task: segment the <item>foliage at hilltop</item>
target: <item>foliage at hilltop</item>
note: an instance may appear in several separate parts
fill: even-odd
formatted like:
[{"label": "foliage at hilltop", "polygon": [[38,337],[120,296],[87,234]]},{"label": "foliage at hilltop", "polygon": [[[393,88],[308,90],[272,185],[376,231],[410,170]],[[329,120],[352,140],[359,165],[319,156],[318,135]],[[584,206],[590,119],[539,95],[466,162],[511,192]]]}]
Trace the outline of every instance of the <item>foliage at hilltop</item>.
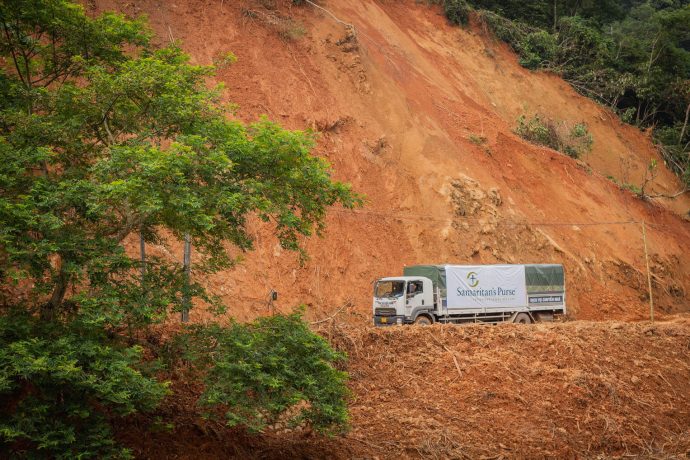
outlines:
[{"label": "foliage at hilltop", "polygon": [[[274,224],[278,240],[286,248],[298,251],[300,238],[320,232],[328,207],[338,203],[350,208],[361,201],[348,185],[331,180],[328,163],[309,154],[315,142],[308,132],[288,131],[265,119],[248,126],[229,118],[220,100],[221,88],[208,85],[213,68],[193,65],[177,45],[155,50],[150,45],[151,34],[143,22],[108,13],[93,19],[86,16],[81,6],[66,0],[5,0],[0,5],[0,289],[0,455],[54,458],[126,457],[128,453],[111,439],[109,419],[154,408],[169,391],[146,339],[148,329],[194,301],[221,309],[222,305],[198,284],[188,281],[180,265],[166,259],[148,257],[144,263],[126,253],[122,242],[133,232],[149,243],[164,244],[163,234],[179,238],[189,235],[198,254],[194,271],[205,274],[232,264],[226,244],[249,250],[253,244],[244,224],[250,213]],[[332,367],[340,358],[306,328],[297,316],[284,321],[279,317],[251,326],[213,327],[212,332],[232,354],[206,361],[210,392],[203,403],[224,405],[236,424],[250,419],[235,416],[245,411],[276,414],[301,401],[307,406],[301,417],[318,430],[332,431],[346,421],[344,375]],[[234,366],[242,368],[244,378],[222,383],[212,380]],[[264,349],[276,329],[293,332],[290,338]],[[302,379],[287,385],[286,373],[300,373]]]},{"label": "foliage at hilltop", "polygon": [[690,188],[690,3],[686,0],[605,0],[601,1],[545,0],[527,2],[516,0],[444,0],[444,6],[448,19],[456,23],[466,22],[470,8],[475,8],[479,19],[490,28],[497,37],[506,42],[519,54],[522,65],[532,69],[547,69],[558,73],[581,93],[611,107],[626,121],[642,128],[655,127],[655,137],[663,152],[668,166],[684,179]]}]

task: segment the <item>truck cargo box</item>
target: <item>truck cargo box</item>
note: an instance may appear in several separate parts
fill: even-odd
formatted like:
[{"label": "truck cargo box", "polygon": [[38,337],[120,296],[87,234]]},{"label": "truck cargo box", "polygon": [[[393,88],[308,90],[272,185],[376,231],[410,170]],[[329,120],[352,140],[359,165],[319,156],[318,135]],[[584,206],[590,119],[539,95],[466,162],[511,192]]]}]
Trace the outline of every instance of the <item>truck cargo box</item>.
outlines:
[{"label": "truck cargo box", "polygon": [[449,265],[444,266],[447,295],[447,307],[449,314],[454,310],[484,310],[527,308],[540,306],[563,306],[565,293],[563,265],[544,264],[542,265],[479,265],[471,266]]}]

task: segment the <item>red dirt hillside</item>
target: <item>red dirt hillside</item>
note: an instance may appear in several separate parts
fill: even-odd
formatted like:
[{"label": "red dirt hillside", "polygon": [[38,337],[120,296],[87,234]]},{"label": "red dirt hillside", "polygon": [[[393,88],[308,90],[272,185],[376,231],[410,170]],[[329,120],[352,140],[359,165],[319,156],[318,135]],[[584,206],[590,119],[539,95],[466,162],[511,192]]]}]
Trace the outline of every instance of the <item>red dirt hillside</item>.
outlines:
[{"label": "red dirt hillside", "polygon": [[[225,98],[239,105],[236,116],[249,123],[263,114],[289,128],[320,131],[316,154],[330,160],[336,179],[347,181],[367,197],[366,207],[357,211],[331,210],[323,237],[304,241],[310,259],[301,265],[296,255],[281,250],[267,225],[251,223],[257,246],[235,268],[202,280],[211,291],[222,296],[230,315],[244,321],[268,313],[267,295],[272,288],[281,293],[276,308],[287,313],[295,304],[306,303],[308,320],[327,318],[345,304],[342,314],[313,325],[337,348],[348,353],[351,429],[345,437],[322,438],[301,427],[291,431],[279,425],[255,436],[226,428],[221,422],[200,420],[196,401],[202,389],[190,383],[181,369],[171,371],[173,393],[155,414],[143,414],[117,423],[116,435],[139,458],[215,459],[220,458],[364,458],[368,459],[427,458],[682,458],[690,453],[690,250],[689,196],[647,203],[618,188],[606,175],[638,185],[651,158],[663,164],[647,136],[575,91],[557,76],[524,70],[510,51],[475,24],[466,30],[450,26],[438,8],[411,0],[319,0],[328,12],[310,5],[294,6],[290,0],[89,0],[88,11],[118,10],[134,17],[146,13],[160,43],[178,39],[196,63],[207,64],[231,51],[239,60],[216,75],[227,87]],[[405,264],[440,263],[563,263],[566,269],[569,312],[577,320],[554,324],[371,328],[371,282],[380,276],[400,274]],[[537,113],[570,123],[586,122],[594,138],[593,151],[578,162],[553,150],[529,144],[513,133],[518,116]],[[655,303],[664,322],[638,322],[648,316],[646,269],[641,230],[646,221]],[[663,170],[651,186],[658,193],[672,193],[680,187],[675,175]],[[146,249],[182,260],[179,243]],[[204,321],[210,316],[200,308],[191,312],[192,322]],[[168,429],[156,425],[156,415],[174,422]]]},{"label": "red dirt hillside", "polygon": [[[324,237],[305,242],[311,260],[300,266],[297,256],[280,250],[268,227],[255,223],[256,250],[244,255],[238,267],[207,279],[208,288],[223,296],[231,314],[243,321],[266,313],[269,289],[280,291],[277,310],[288,311],[294,304],[307,303],[310,317],[320,317],[351,300],[351,312],[366,321],[370,308],[371,281],[380,276],[399,274],[407,263],[564,263],[567,273],[570,313],[577,318],[642,318],[646,313],[646,272],[640,223],[646,221],[656,304],[663,313],[690,310],[690,224],[682,217],[690,208],[690,197],[647,203],[622,190],[605,177],[610,174],[622,180],[640,184],[646,163],[658,156],[646,134],[620,123],[612,113],[578,94],[557,76],[521,69],[515,56],[502,44],[483,33],[479,24],[465,30],[449,25],[438,9],[415,1],[328,0],[321,4],[340,20],[354,25],[354,35],[330,14],[311,5],[294,6],[288,1],[262,0],[214,1],[127,1],[99,0],[87,3],[91,12],[115,9],[132,16],[147,14],[161,44],[177,38],[196,63],[207,64],[231,50],[239,61],[218,72],[217,80],[227,84],[226,98],[240,105],[237,116],[248,122],[264,114],[289,128],[321,131],[317,154],[331,161],[336,178],[348,181],[368,199],[362,211],[332,210]],[[579,162],[549,149],[527,143],[512,132],[519,116],[538,112],[569,123],[586,122],[594,138],[594,150]],[[675,176],[664,170],[651,187],[665,194],[680,188]],[[192,311],[193,322],[205,317],[203,310]],[[179,246],[173,245],[172,256],[181,258]],[[151,252],[166,253],[165,247],[151,248]]]}]

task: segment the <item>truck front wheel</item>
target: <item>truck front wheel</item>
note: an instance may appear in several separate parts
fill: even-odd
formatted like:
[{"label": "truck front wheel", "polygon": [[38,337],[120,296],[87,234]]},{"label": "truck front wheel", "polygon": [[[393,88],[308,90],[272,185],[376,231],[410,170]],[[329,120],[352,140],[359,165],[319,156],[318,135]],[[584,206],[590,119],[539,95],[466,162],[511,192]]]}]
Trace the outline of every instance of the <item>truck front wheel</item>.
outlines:
[{"label": "truck front wheel", "polygon": [[422,315],[420,315],[415,319],[414,324],[417,325],[424,326],[428,326],[432,324],[432,322],[430,318],[426,316]]},{"label": "truck front wheel", "polygon": [[530,324],[533,322],[532,319],[528,313],[520,313],[518,314],[517,314],[513,321],[514,323],[519,324]]}]

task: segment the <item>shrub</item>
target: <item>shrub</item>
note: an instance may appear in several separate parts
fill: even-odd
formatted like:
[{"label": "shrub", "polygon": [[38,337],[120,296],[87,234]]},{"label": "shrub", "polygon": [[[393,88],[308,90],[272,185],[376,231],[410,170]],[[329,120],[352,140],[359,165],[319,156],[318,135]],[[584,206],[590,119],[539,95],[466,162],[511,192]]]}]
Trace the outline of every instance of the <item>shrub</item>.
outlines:
[{"label": "shrub", "polygon": [[178,354],[187,357],[205,381],[205,389],[200,399],[201,406],[213,412],[216,408],[224,408],[227,425],[232,426],[240,424],[257,431],[279,421],[289,427],[307,423],[317,431],[331,434],[343,431],[347,423],[347,408],[345,400],[348,393],[346,385],[346,374],[335,367],[345,359],[344,355],[333,350],[325,340],[311,331],[298,312],[291,315],[266,317],[249,324],[232,323],[228,328],[217,325],[192,327],[188,333],[179,337],[175,345]]},{"label": "shrub", "polygon": [[587,126],[583,121],[574,125],[570,130],[567,141],[563,147],[565,153],[574,158],[578,158],[583,154],[588,153],[591,151],[593,144],[593,137],[589,132]]},{"label": "shrub", "polygon": [[447,18],[452,24],[459,25],[466,25],[469,21],[469,15],[472,9],[469,5],[466,0],[444,0],[444,12]]},{"label": "shrub", "polygon": [[485,29],[499,39],[510,45],[513,50],[521,56],[522,50],[522,45],[526,36],[532,33],[538,32],[538,29],[529,26],[523,23],[516,21],[512,21],[500,15],[488,10],[479,10],[478,15],[479,21]]},{"label": "shrub", "polygon": [[518,121],[518,125],[515,130],[516,134],[524,139],[536,144],[547,146],[552,148],[558,150],[560,145],[558,135],[555,126],[551,120],[544,119],[541,115],[538,114],[528,121],[524,115],[519,117]]},{"label": "shrub", "polygon": [[474,134],[469,134],[468,138],[473,144],[478,145],[482,145],[486,143],[488,139],[484,136],[482,136]]},{"label": "shrub", "polygon": [[537,113],[534,117],[529,120],[523,115],[519,117],[515,133],[521,137],[533,143],[546,146],[566,154],[571,157],[578,158],[583,154],[591,151],[593,143],[593,139],[587,128],[585,123],[579,123],[569,128],[565,122],[558,122]]},{"label": "shrub", "polygon": [[667,166],[679,176],[687,189],[690,189],[690,129],[679,122],[675,127],[661,127],[656,129],[654,133],[654,141],[659,147]]},{"label": "shrub", "polygon": [[0,451],[43,453],[46,457],[67,458],[109,457],[124,458],[130,454],[112,440],[108,418],[110,414],[122,415],[153,409],[167,392],[167,384],[160,382],[142,364],[142,351],[140,347],[124,347],[106,337],[102,331],[92,328],[46,324],[23,312],[10,316],[0,316],[0,407],[4,416],[0,420]]},{"label": "shrub", "polygon": [[556,66],[567,75],[584,75],[586,71],[601,71],[607,67],[613,45],[610,38],[601,33],[592,22],[577,16],[572,17],[564,17],[559,21],[557,34],[558,42],[554,67]]},{"label": "shrub", "polygon": [[292,41],[300,39],[306,34],[306,30],[300,22],[289,17],[281,17],[276,20],[274,27],[281,39],[285,41]]},{"label": "shrub", "polygon": [[238,58],[233,52],[229,51],[224,53],[220,53],[213,58],[213,64],[216,69],[224,69],[237,62]]},{"label": "shrub", "polygon": [[520,63],[525,67],[531,69],[536,69],[540,67],[548,67],[549,63],[552,63],[556,55],[558,46],[555,37],[546,31],[541,30],[527,34],[520,43]]}]

